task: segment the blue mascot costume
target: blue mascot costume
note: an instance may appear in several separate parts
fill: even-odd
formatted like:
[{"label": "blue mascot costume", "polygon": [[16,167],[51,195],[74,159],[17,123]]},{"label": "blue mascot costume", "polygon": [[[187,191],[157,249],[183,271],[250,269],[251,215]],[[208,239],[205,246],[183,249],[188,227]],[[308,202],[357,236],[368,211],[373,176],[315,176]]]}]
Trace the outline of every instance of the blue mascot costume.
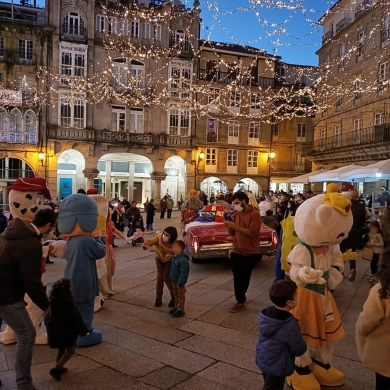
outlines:
[{"label": "blue mascot costume", "polygon": [[89,331],[89,335],[82,337],[79,336],[76,345],[79,347],[85,347],[98,344],[102,341],[102,335],[100,331],[93,329],[94,307],[94,303],[95,297],[99,295],[99,288],[96,261],[105,256],[105,245],[100,236],[100,231],[98,228],[98,207],[95,201],[91,198],[83,194],[74,194],[66,197],[60,204],[58,222],[58,228],[60,232],[68,237],[65,246],[65,257],[67,262],[65,267],[64,276],[71,280],[74,297],[74,301]]}]

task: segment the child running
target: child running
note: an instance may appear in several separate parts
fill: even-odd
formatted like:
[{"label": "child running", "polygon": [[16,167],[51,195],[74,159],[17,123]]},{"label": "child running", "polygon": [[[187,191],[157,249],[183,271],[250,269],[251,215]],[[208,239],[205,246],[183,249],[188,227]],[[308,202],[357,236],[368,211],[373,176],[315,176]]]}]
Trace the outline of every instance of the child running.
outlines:
[{"label": "child running", "polygon": [[374,281],[375,275],[377,272],[377,265],[379,261],[382,252],[384,248],[384,242],[380,227],[380,225],[377,221],[373,221],[368,225],[369,231],[369,241],[367,246],[373,249],[373,257],[371,263],[370,261],[371,274],[369,277],[369,281]]},{"label": "child running", "polygon": [[189,260],[188,256],[184,251],[186,247],[185,243],[181,240],[176,240],[172,245],[172,249],[174,256],[171,261],[170,268],[170,279],[173,284],[173,287],[175,299],[175,307],[168,312],[174,317],[180,317],[185,315],[184,307],[185,303],[185,296],[186,290],[185,286],[187,282],[189,274]]},{"label": "child running", "polygon": [[364,303],[363,311],[359,316],[356,326],[356,334],[358,353],[363,363],[376,373],[376,390],[390,390],[390,337],[389,333],[390,325],[390,249],[386,249],[381,255],[378,265],[377,279],[380,281],[371,288],[367,301]]},{"label": "child running", "polygon": [[62,375],[68,371],[64,366],[71,358],[74,354],[76,349],[76,342],[78,335],[83,336],[88,335],[88,330],[77,308],[74,303],[71,288],[71,281],[66,278],[62,278],[53,285],[50,295],[50,302],[51,314],[47,317],[46,325],[48,337],[49,348],[58,349],[56,361],[56,366],[49,371],[50,374],[55,380],[60,381]]},{"label": "child running", "polygon": [[303,355],[307,351],[307,346],[302,337],[299,326],[297,321],[289,311],[296,307],[297,287],[293,281],[289,280],[280,280],[273,283],[269,293],[270,299],[274,305],[262,310],[258,321],[259,329],[259,338],[256,349],[256,363],[262,372],[264,379],[264,383],[263,390],[283,390],[286,376],[293,375],[295,364],[295,358]]}]

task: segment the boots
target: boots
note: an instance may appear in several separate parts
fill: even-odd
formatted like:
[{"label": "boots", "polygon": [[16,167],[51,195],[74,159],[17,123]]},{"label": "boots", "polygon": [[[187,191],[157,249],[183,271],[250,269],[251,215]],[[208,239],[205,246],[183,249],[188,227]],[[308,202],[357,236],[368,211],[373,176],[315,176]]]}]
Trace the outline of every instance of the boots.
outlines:
[{"label": "boots", "polygon": [[355,281],[356,275],[356,269],[351,269],[350,274],[348,278],[348,281],[352,282]]}]

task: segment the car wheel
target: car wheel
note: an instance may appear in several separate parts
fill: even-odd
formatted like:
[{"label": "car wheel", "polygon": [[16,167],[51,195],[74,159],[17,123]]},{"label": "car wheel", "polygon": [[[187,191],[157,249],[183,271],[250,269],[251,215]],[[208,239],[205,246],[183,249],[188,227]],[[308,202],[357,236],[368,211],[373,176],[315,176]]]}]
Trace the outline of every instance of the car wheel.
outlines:
[{"label": "car wheel", "polygon": [[192,263],[196,264],[199,263],[200,263],[200,262],[199,258],[197,258],[192,255],[191,254],[191,259]]}]

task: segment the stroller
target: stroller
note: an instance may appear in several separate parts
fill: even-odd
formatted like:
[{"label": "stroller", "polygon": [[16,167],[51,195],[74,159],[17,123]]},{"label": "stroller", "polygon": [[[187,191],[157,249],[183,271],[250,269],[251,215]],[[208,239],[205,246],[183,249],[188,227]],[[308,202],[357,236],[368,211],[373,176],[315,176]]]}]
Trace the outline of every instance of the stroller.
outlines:
[{"label": "stroller", "polygon": [[141,243],[141,245],[144,241],[143,234],[145,230],[142,218],[136,218],[132,221],[131,225],[130,234],[131,237],[134,237],[132,241],[132,246],[135,247],[137,243]]}]

